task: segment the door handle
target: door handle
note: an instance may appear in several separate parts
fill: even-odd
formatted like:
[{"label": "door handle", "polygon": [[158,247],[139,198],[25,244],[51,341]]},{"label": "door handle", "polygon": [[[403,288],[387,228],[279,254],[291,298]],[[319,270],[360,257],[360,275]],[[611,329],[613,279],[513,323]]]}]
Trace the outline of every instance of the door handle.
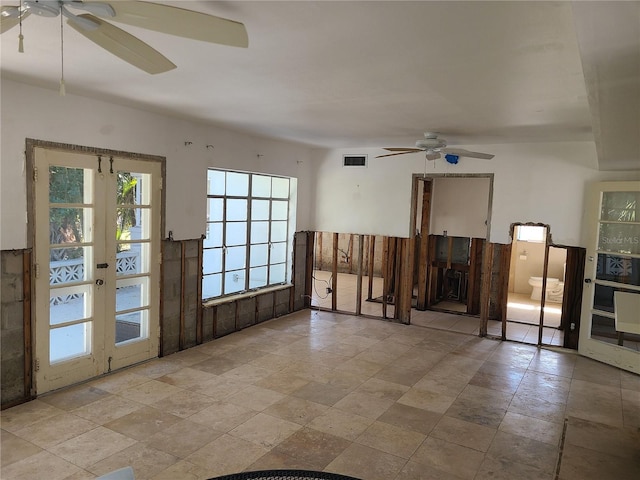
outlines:
[{"label": "door handle", "polygon": [[588,284],[592,283],[592,280],[590,278],[586,278],[584,281],[584,283]]},{"label": "door handle", "polygon": [[109,264],[107,263],[100,263],[96,265],[97,270],[98,269],[104,269],[108,268]]},{"label": "door handle", "polygon": [[104,284],[104,280],[102,279],[98,279],[95,281],[96,285],[101,286]]}]

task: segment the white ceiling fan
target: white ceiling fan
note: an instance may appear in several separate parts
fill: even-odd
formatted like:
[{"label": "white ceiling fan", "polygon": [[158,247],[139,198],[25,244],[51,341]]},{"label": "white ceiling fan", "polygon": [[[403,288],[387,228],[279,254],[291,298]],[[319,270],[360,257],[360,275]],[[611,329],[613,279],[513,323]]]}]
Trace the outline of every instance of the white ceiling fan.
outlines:
[{"label": "white ceiling fan", "polygon": [[391,147],[383,149],[394,153],[376,156],[378,158],[420,152],[426,152],[426,160],[434,160],[439,159],[443,153],[446,159],[449,163],[457,163],[458,157],[466,157],[482,159],[491,159],[495,156],[491,154],[470,151],[458,148],[448,148],[445,140],[438,138],[438,134],[431,132],[425,132],[424,138],[415,142],[416,148],[408,147]]},{"label": "white ceiling fan", "polygon": [[[47,17],[56,17],[60,15],[67,19],[68,24],[91,41],[125,61],[151,74],[162,73],[173,69],[177,66],[146,43],[123,30],[113,25],[104,19],[182,37],[213,43],[246,48],[248,44],[248,36],[244,25],[238,22],[207,14],[171,6],[142,1],[111,1],[49,0],[23,0],[19,6],[2,6],[0,13],[0,33],[4,34],[8,30],[20,24],[31,14]],[[20,51],[22,51],[22,32],[19,33]],[[72,10],[81,12],[76,14]]]}]

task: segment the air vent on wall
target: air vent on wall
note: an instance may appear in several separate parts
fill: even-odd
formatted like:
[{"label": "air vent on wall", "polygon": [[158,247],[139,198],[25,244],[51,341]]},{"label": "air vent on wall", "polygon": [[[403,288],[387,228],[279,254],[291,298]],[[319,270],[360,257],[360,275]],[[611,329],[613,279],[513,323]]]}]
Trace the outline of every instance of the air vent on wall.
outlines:
[{"label": "air vent on wall", "polygon": [[343,167],[367,167],[367,155],[343,155]]}]

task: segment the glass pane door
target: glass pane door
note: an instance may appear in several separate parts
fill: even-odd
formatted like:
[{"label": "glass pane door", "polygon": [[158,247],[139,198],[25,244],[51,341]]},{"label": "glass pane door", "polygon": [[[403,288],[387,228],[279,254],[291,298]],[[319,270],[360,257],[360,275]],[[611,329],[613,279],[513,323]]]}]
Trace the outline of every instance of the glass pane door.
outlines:
[{"label": "glass pane door", "polygon": [[36,382],[40,393],[94,376],[100,371],[99,358],[103,349],[97,342],[101,335],[104,320],[104,309],[95,307],[104,301],[104,289],[96,284],[95,261],[104,253],[96,239],[102,232],[96,224],[97,199],[104,193],[104,183],[96,180],[94,161],[89,156],[75,154],[63,155],[57,151],[35,149],[35,257],[36,360]]},{"label": "glass pane door", "polygon": [[115,173],[111,175],[110,187],[107,192],[107,209],[109,221],[106,234],[106,245],[109,261],[115,268],[109,268],[109,283],[116,286],[113,294],[107,300],[113,310],[113,321],[107,324],[105,352],[108,364],[106,369],[114,369],[157,356],[159,315],[160,219],[160,179],[161,171],[159,163],[115,158],[113,162]]},{"label": "glass pane door", "polygon": [[96,155],[38,148],[34,148],[34,215],[35,275],[36,387],[39,394],[97,376],[115,369],[157,356],[159,327],[161,164],[157,162],[125,159],[99,159]]},{"label": "glass pane door", "polygon": [[621,301],[636,303],[640,290],[640,182],[612,182],[595,185],[590,193],[588,207],[592,214],[585,279],[585,292],[583,302],[583,321],[587,321],[586,335],[580,339],[581,353],[611,364],[640,373],[640,317],[636,312],[622,309]]}]

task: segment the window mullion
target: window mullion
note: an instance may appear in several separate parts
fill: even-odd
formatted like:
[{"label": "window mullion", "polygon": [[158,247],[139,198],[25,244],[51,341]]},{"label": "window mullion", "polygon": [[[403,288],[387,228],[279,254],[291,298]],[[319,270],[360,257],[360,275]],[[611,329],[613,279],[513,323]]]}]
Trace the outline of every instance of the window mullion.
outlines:
[{"label": "window mullion", "polygon": [[227,206],[227,202],[226,191],[225,193],[225,197],[223,197],[223,205],[222,228],[222,248],[221,271],[221,294],[224,295],[225,293],[226,265],[226,254],[227,256],[226,237],[227,223],[226,218]]},{"label": "window mullion", "polygon": [[252,190],[253,174],[249,174],[248,183],[247,208],[246,222],[247,228],[246,234],[245,277],[245,291],[248,291],[250,286],[250,266],[251,262],[250,253],[250,248],[252,240],[251,237],[251,217],[252,205],[251,207],[252,199]]},{"label": "window mullion", "polygon": [[268,229],[268,235],[267,239],[268,243],[267,256],[267,285],[271,285],[271,269],[272,243],[272,224],[273,220],[272,216],[273,206],[273,190],[269,199]]}]

